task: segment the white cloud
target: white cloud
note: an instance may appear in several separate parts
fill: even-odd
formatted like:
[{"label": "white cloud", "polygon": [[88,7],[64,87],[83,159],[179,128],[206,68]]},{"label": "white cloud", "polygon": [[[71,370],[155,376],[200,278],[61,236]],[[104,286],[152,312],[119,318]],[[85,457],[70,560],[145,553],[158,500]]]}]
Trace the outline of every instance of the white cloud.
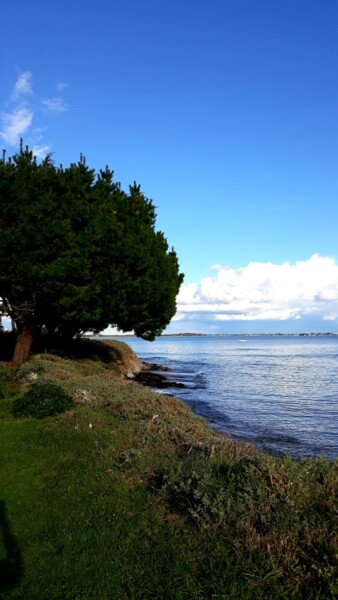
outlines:
[{"label": "white cloud", "polygon": [[[0,140],[2,140],[9,146],[18,147],[20,138],[25,136],[25,142],[28,142],[34,153],[38,158],[44,158],[51,148],[44,138],[44,132],[46,128],[41,126],[36,127],[36,121],[40,119],[42,114],[45,118],[49,114],[60,114],[68,110],[68,105],[62,96],[62,92],[67,86],[65,82],[60,82],[56,85],[59,96],[43,100],[37,93],[33,95],[32,82],[32,74],[29,70],[20,73],[17,79],[12,92],[9,97],[12,110],[6,110],[0,113]],[[34,120],[35,127],[31,128]],[[9,106],[7,102],[4,106]]]},{"label": "white cloud", "polygon": [[288,262],[280,264],[253,262],[244,267],[236,269],[217,266],[214,275],[203,279],[198,283],[183,284],[177,300],[178,308],[176,319],[204,317],[215,321],[296,320],[309,317],[324,320],[338,320],[338,266],[333,258],[320,256],[315,253],[310,259],[291,264]]},{"label": "white cloud", "polygon": [[1,116],[1,119],[3,123],[3,127],[0,132],[0,136],[5,142],[11,146],[18,145],[21,136],[28,130],[32,123],[33,119],[33,113],[31,109],[26,107],[18,107],[10,113],[6,113]]},{"label": "white cloud", "polygon": [[49,154],[51,150],[51,146],[45,145],[40,146],[38,145],[34,145],[32,149],[33,154],[38,158],[44,159],[42,158],[44,158]]},{"label": "white cloud", "polygon": [[52,112],[56,113],[60,113],[64,112],[68,109],[68,105],[62,97],[54,97],[56,98],[47,99],[43,101],[43,104],[46,109]]},{"label": "white cloud", "polygon": [[24,95],[32,93],[32,73],[29,71],[25,71],[19,75],[12,92],[10,98],[12,101],[16,101]]}]

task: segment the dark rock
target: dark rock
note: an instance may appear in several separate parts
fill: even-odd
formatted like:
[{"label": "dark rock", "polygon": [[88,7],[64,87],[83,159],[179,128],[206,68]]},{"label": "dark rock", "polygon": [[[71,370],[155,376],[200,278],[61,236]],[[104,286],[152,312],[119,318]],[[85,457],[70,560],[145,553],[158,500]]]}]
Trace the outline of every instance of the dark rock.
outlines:
[{"label": "dark rock", "polygon": [[[153,372],[150,368],[152,369],[153,365],[148,365],[141,372],[135,375],[134,381],[146,386],[159,389],[168,388],[183,388],[187,387],[184,384],[169,380],[166,376],[158,373]],[[163,370],[169,371],[169,369],[165,369],[159,366],[158,370],[165,371]]]},{"label": "dark rock", "polygon": [[144,361],[142,371],[154,371],[169,372],[171,369],[168,367],[163,366],[155,363],[145,363]]}]

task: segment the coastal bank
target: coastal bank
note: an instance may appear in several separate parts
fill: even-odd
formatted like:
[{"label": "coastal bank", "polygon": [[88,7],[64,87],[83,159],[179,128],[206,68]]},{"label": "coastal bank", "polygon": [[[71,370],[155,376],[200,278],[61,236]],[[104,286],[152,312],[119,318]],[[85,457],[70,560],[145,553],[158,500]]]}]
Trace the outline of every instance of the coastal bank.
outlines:
[{"label": "coastal bank", "polygon": [[[14,374],[8,374],[3,363],[1,369],[0,434],[0,524],[2,529],[0,595],[4,600],[23,598],[122,599],[245,599],[334,598],[337,594],[337,513],[338,463],[321,458],[292,461],[289,457],[277,459],[211,430],[206,422],[194,415],[184,403],[164,393],[158,394],[134,381],[134,377],[142,368],[141,362],[124,342],[79,340],[66,351],[37,354]],[[73,406],[65,412],[46,418],[13,418],[12,409],[17,398],[33,387],[47,382],[60,386],[73,399]]]}]

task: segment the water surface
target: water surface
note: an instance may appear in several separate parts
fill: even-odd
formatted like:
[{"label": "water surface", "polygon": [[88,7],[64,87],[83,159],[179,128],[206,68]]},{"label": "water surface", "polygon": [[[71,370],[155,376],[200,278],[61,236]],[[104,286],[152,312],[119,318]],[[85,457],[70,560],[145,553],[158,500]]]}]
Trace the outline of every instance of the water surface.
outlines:
[{"label": "water surface", "polygon": [[275,337],[257,336],[253,337],[221,336],[181,337],[162,337],[151,343],[135,338],[127,338],[126,341],[143,361],[158,363],[172,370],[166,374],[174,381],[186,383],[187,388],[167,390],[188,403],[196,413],[210,420],[213,426],[238,438],[247,440],[275,454],[291,453],[294,457],[324,454],[331,459],[338,457],[338,382],[337,378],[338,358],[338,337],[315,337],[289,336]]}]

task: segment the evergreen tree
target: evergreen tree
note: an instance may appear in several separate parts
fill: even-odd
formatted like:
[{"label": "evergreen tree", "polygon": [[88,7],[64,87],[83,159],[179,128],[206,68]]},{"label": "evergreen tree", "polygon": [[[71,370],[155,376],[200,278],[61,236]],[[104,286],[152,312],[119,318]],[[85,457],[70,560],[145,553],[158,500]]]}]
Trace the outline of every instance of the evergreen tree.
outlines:
[{"label": "evergreen tree", "polygon": [[13,359],[14,367],[29,358],[33,336],[37,333],[54,337],[69,338],[80,332],[87,331],[97,332],[112,324],[123,330],[134,330],[137,335],[150,340],[161,333],[176,311],[176,297],[183,279],[174,250],[169,250],[164,234],[155,230],[155,207],[142,193],[139,186],[134,184],[126,194],[113,179],[113,173],[108,167],[97,174],[87,166],[84,158],[65,169],[54,165],[50,156],[38,164],[29,148],[21,149],[12,159],[0,161],[0,294],[3,314],[10,316],[16,327],[18,338]]}]

